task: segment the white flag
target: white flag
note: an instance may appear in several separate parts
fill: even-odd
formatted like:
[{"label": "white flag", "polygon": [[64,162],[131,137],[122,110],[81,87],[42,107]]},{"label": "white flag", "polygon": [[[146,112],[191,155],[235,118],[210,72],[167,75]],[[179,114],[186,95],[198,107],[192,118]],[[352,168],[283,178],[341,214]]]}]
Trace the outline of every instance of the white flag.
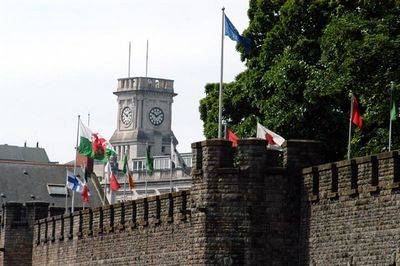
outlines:
[{"label": "white flag", "polygon": [[182,157],[178,151],[177,150],[173,142],[171,140],[171,162],[173,162],[174,163],[176,168],[186,168],[186,165]]},{"label": "white flag", "polygon": [[107,162],[104,169],[104,174],[105,182],[108,183],[110,182],[110,178],[112,174],[111,165],[108,160]]},{"label": "white flag", "polygon": [[281,146],[285,141],[285,139],[279,135],[266,128],[259,123],[257,121],[257,138],[266,139],[268,142],[268,147],[272,149],[282,150]]}]

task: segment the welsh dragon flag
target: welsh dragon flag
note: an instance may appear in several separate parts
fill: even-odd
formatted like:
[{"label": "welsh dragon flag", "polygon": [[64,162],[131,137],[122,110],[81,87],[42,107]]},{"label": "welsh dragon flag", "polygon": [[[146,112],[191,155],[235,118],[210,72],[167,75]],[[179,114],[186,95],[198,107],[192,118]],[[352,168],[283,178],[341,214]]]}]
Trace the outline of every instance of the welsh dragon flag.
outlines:
[{"label": "welsh dragon flag", "polygon": [[109,157],[116,153],[113,148],[111,144],[99,134],[94,132],[87,127],[80,120],[79,130],[80,128],[80,137],[78,150],[80,154],[87,156],[92,159],[99,160],[103,162],[107,162],[108,157]]}]

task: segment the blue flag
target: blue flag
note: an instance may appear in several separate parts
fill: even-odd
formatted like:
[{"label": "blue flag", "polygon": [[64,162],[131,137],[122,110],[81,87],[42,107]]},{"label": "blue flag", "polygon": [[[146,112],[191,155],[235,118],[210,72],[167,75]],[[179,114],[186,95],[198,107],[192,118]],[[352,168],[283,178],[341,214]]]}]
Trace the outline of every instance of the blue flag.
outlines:
[{"label": "blue flag", "polygon": [[235,27],[231,22],[227,16],[225,14],[225,36],[229,36],[232,40],[238,42],[248,51],[252,49],[253,47],[253,41],[249,38],[244,37],[240,35]]}]

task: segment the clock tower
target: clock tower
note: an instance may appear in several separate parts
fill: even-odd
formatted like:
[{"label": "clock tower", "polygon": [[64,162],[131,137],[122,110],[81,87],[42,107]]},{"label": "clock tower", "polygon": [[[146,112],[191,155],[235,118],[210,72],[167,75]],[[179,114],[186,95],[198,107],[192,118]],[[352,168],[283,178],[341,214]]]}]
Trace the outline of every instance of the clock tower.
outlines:
[{"label": "clock tower", "polygon": [[160,156],[170,154],[171,138],[176,142],[174,135],[171,129],[171,120],[173,97],[178,95],[174,93],[173,80],[143,77],[135,77],[133,78],[122,78],[118,80],[118,88],[114,93],[117,97],[118,106],[117,117],[117,128],[110,140],[111,143],[118,154],[118,162],[123,159],[124,154],[128,154],[128,159],[137,158],[146,156],[146,145],[150,146],[151,156]]}]

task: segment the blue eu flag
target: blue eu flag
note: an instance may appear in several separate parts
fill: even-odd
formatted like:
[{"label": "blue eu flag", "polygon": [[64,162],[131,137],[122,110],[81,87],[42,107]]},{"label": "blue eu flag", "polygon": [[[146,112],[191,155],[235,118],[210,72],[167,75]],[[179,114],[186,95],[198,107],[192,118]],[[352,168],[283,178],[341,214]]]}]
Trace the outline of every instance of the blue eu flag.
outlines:
[{"label": "blue eu flag", "polygon": [[227,16],[225,14],[225,35],[230,37],[233,40],[240,43],[245,49],[249,51],[250,50],[253,48],[253,43],[251,39],[249,38],[244,37],[240,35],[235,27],[231,22]]}]

